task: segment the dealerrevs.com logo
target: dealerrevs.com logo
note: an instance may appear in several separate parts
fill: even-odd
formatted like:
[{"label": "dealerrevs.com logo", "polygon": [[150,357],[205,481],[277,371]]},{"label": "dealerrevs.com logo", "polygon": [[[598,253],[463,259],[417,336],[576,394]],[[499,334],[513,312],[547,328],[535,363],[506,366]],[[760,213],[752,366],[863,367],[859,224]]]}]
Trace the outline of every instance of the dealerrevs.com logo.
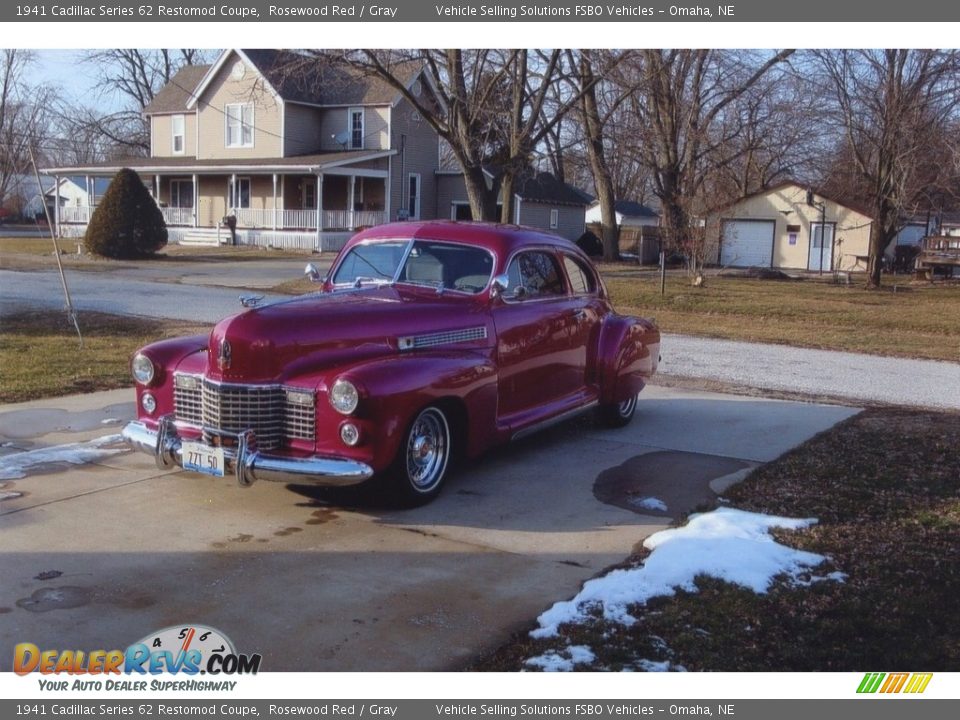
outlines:
[{"label": "dealerrevs.com logo", "polygon": [[216,629],[200,625],[183,625],[169,627],[151,634],[123,650],[42,650],[35,644],[28,642],[17,644],[14,649],[13,671],[20,676],[36,672],[46,675],[67,674],[71,675],[150,674],[220,675],[255,674],[260,670],[261,654],[246,655],[237,653],[232,642],[222,633]]},{"label": "dealerrevs.com logo", "polygon": [[867,672],[856,691],[859,694],[872,694],[876,693],[885,694],[920,694],[924,692],[933,677],[933,673],[917,673],[895,672],[891,673],[875,672]]}]

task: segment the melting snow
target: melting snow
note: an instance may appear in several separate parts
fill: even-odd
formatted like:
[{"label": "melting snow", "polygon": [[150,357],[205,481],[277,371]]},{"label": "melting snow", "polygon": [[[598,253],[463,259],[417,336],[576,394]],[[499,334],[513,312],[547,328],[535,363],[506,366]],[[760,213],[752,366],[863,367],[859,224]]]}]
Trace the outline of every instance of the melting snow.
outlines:
[{"label": "melting snow", "polygon": [[104,447],[120,442],[123,438],[119,435],[108,435],[87,442],[69,444],[43,448],[0,456],[0,479],[15,479],[25,477],[27,471],[36,466],[57,463],[84,464],[127,451],[126,448],[110,448]]},{"label": "melting snow", "polygon": [[589,664],[595,660],[595,656],[589,647],[581,645],[567,647],[559,651],[551,650],[542,655],[525,660],[525,664],[538,667],[547,672],[572,672],[576,664]]},{"label": "melting snow", "polygon": [[[630,626],[637,621],[627,611],[628,605],[643,604],[655,596],[672,596],[677,588],[692,592],[697,591],[693,580],[699,575],[707,575],[763,593],[768,590],[774,577],[785,573],[795,582],[810,583],[800,577],[827,559],[822,555],[794,549],[777,543],[769,533],[772,528],[801,529],[817,523],[816,519],[789,519],[722,507],[708,513],[692,515],[685,526],[655,533],[644,541],[644,546],[652,551],[642,566],[613,572],[585,583],[580,593],[571,600],[557,603],[538,618],[540,627],[529,634],[536,638],[557,636],[559,624],[585,622],[593,611],[600,611],[605,620]],[[843,573],[832,573],[820,579],[843,581]]]},{"label": "melting snow", "polygon": [[638,508],[664,512],[668,511],[668,507],[661,499],[654,497],[648,497],[644,498],[633,498],[629,501],[632,506]]}]

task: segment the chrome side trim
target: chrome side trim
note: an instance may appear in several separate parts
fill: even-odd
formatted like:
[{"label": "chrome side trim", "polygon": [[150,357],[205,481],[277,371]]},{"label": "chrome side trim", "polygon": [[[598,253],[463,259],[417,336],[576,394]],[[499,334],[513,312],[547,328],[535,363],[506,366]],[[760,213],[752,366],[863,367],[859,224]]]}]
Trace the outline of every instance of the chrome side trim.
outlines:
[{"label": "chrome side trim", "polygon": [[458,330],[452,330],[413,336],[406,336],[398,338],[398,346],[401,351],[433,347],[441,345],[452,344],[482,340],[487,338],[487,330],[486,325]]},{"label": "chrome side trim", "polygon": [[[360,484],[375,475],[373,469],[365,463],[338,457],[316,456],[305,458],[286,458],[261,454],[256,448],[256,436],[251,430],[238,435],[237,449],[223,448],[228,467],[232,466],[239,484],[245,488],[257,481],[263,481],[324,486],[346,486]],[[158,431],[152,431],[142,423],[135,420],[123,428],[122,437],[132,448],[154,456],[158,466],[163,469],[183,466],[182,441],[177,432],[171,416],[160,418]]]},{"label": "chrome side trim", "polygon": [[584,413],[598,406],[599,402],[595,400],[580,407],[574,408],[558,415],[539,422],[515,432],[511,437],[511,442],[533,434],[548,428]]}]

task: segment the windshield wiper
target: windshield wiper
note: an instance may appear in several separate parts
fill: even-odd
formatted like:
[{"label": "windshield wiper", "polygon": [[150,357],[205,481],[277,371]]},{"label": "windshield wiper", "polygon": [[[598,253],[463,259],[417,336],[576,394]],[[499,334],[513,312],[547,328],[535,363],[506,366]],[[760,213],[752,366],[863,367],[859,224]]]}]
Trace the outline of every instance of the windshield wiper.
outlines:
[{"label": "windshield wiper", "polygon": [[391,284],[392,280],[384,278],[376,278],[364,276],[357,276],[352,284],[356,288],[360,288],[364,282],[372,283],[377,286]]}]

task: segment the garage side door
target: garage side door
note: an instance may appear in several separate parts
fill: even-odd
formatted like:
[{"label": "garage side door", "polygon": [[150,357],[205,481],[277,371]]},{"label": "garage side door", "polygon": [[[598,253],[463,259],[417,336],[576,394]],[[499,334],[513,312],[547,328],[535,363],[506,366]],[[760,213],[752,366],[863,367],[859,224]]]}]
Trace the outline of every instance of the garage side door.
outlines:
[{"label": "garage side door", "polygon": [[729,220],[723,222],[723,238],[721,246],[721,265],[747,267],[753,266],[764,267],[771,267],[775,221],[755,220]]}]

